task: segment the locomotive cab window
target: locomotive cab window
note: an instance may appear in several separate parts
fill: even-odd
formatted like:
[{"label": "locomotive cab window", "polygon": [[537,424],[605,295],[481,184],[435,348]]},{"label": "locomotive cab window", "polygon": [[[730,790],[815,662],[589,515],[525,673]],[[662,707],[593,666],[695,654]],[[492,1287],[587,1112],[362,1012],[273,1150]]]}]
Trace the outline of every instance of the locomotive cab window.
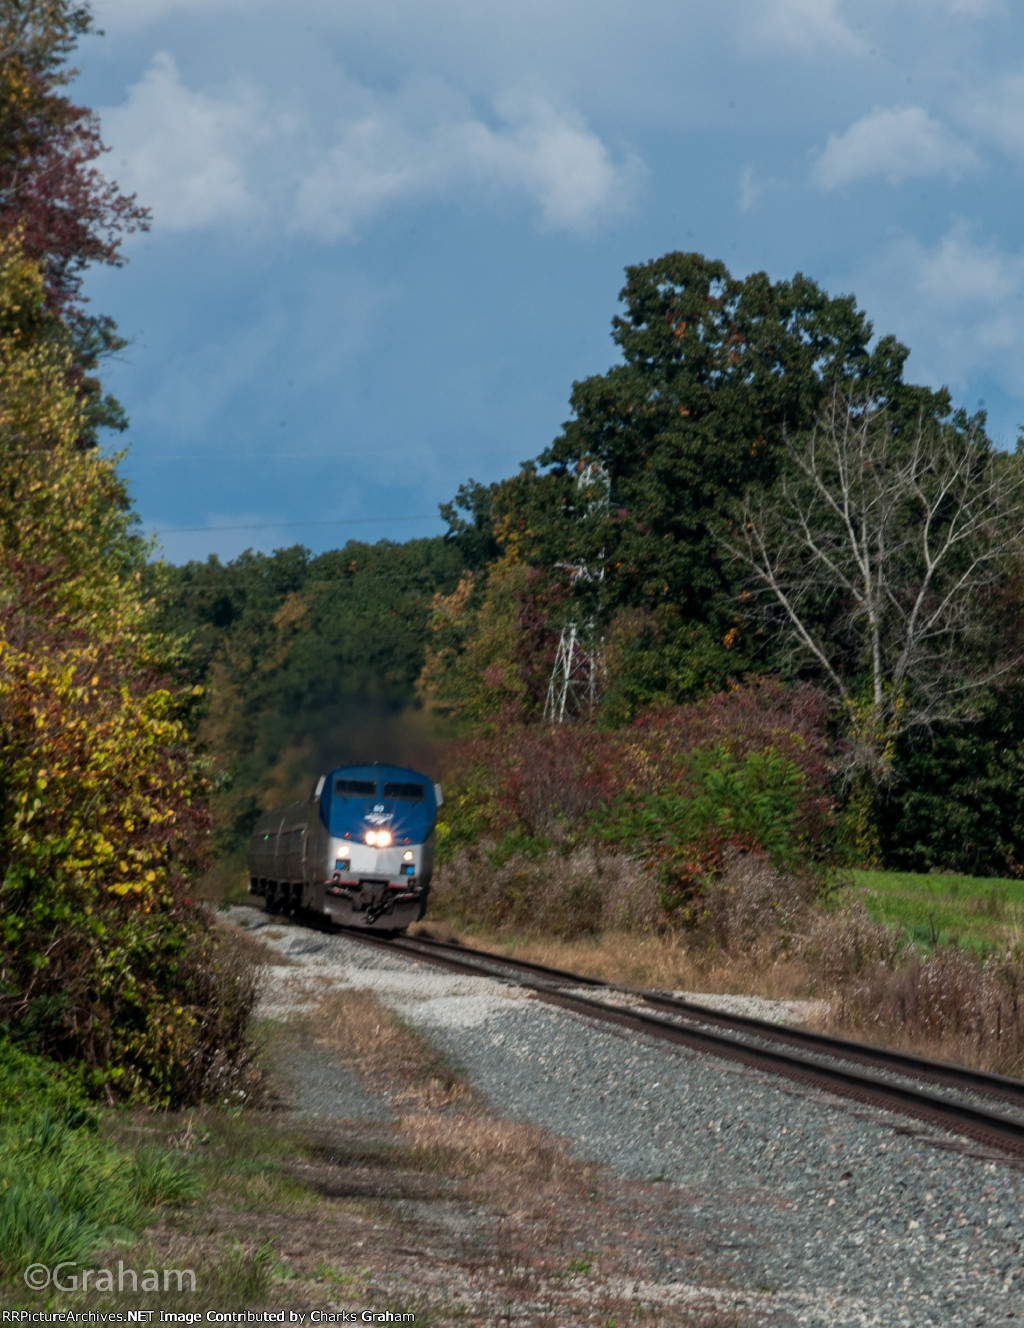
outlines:
[{"label": "locomotive cab window", "polygon": [[397,799],[405,801],[422,801],[425,796],[425,785],[417,783],[393,782],[385,782],[383,786],[383,797]]},{"label": "locomotive cab window", "polygon": [[377,786],[375,781],[338,778],[334,782],[334,791],[336,795],[346,796],[375,797],[377,792]]}]

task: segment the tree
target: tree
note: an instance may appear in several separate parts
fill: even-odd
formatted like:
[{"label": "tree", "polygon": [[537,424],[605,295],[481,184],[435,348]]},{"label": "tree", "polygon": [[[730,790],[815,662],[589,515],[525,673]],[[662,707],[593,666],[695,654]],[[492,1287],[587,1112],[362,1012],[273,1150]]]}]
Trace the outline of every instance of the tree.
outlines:
[{"label": "tree", "polygon": [[154,630],[152,611],[141,586],[144,553],[113,458],[78,447],[84,404],[69,381],[70,352],[60,342],[58,321],[46,307],[43,273],[12,236],[0,241],[0,740],[0,1025],[36,1050],[84,1065],[94,1087],[105,1089],[109,1097],[138,1095],[161,1103],[193,1100],[213,1088],[232,1057],[245,1051],[244,1022],[226,1030],[219,1001],[236,1013],[252,999],[218,964],[206,917],[188,897],[187,879],[203,861],[207,826],[203,776],[190,746],[187,725],[194,698],[178,676],[173,644]]},{"label": "tree", "polygon": [[121,237],[146,222],[146,213],[102,177],[95,164],[103,149],[94,115],[65,97],[67,55],[92,25],[88,6],[63,0],[4,0],[0,13],[0,778],[0,1028],[35,1051],[75,1063],[80,1076],[110,1099],[138,1097],[161,1104],[186,1103],[223,1090],[249,1054],[246,1025],[256,994],[251,973],[225,957],[188,885],[204,858],[208,825],[205,781],[188,736],[196,700],[182,673],[179,645],[158,629],[144,585],[145,550],[117,463],[94,447],[100,425],[123,426],[124,414],[92,374],[101,356],[121,344],[111,320],[86,313],[81,278],[90,262],[119,264]]},{"label": "tree", "polygon": [[729,627],[728,594],[732,570],[722,561],[713,530],[715,519],[753,480],[770,481],[778,464],[784,432],[809,426],[831,386],[871,381],[879,393],[900,395],[906,349],[889,337],[869,352],[872,327],[851,297],[832,298],[803,275],[775,284],[762,272],[737,281],[722,264],[692,253],[671,253],[653,262],[627,269],[624,315],[613,319],[613,335],[625,362],[573,386],[573,418],[539,460],[553,478],[570,477],[585,461],[600,461],[612,484],[608,515],[583,519],[570,499],[564,504],[566,516],[539,546],[542,558],[551,559],[553,540],[564,543],[557,556],[577,555],[590,562],[603,553],[607,569],[605,592],[609,607],[655,608],[671,602],[687,619]]},{"label": "tree", "polygon": [[218,561],[150,568],[165,605],[165,627],[188,634],[193,642],[194,681],[206,689],[209,703],[198,734],[208,753],[219,788],[212,802],[216,824],[215,845],[226,875],[237,865],[260,809],[300,796],[322,771],[345,760],[392,759],[407,765],[425,761],[430,738],[414,707],[414,690],[427,650],[432,600],[454,591],[465,566],[459,543],[436,537],[399,544],[385,540],[373,545],[355,541],[313,558],[301,547],[277,550],[273,555],[247,553],[225,566]]},{"label": "tree", "polygon": [[1019,459],[994,452],[983,431],[983,418],[920,416],[911,427],[874,399],[852,399],[835,392],[815,429],[786,436],[786,468],[775,487],[751,486],[727,546],[746,569],[764,620],[788,645],[794,668],[811,670],[827,687],[844,715],[848,741],[847,775],[877,789],[891,778],[896,740],[904,733],[976,714],[986,690],[1020,662],[995,650],[994,599],[1022,542],[1019,507],[1024,475]]},{"label": "tree", "polygon": [[[763,272],[736,280],[721,262],[681,251],[626,270],[625,311],[613,320],[613,335],[624,361],[572,387],[573,416],[553,443],[517,475],[499,485],[466,487],[447,512],[457,539],[487,516],[503,555],[540,571],[562,564],[603,568],[600,578],[577,581],[576,592],[589,596],[578,615],[600,624],[616,674],[606,673],[605,691],[618,718],[627,718],[656,696],[662,701],[679,701],[721,686],[754,667],[753,645],[736,610],[736,570],[722,553],[715,530],[751,482],[770,484],[783,457],[785,433],[810,427],[830,390],[872,391],[900,420],[922,410],[948,412],[949,398],[902,382],[907,349],[889,336],[871,347],[872,327],[851,296],[833,297],[800,273],[790,281],[772,282]],[[608,477],[611,500],[602,506],[591,503],[576,481],[591,469]],[[629,634],[642,621],[642,649],[631,648]],[[455,506],[470,514],[467,522],[455,519]]]},{"label": "tree", "polygon": [[898,870],[926,872],[932,869],[986,877],[1018,877],[1024,874],[1024,697],[1019,677],[1011,677],[979,699],[979,714],[970,722],[940,724],[930,731],[912,730],[901,735],[896,744],[893,777],[877,807],[879,843],[885,865]]},{"label": "tree", "polygon": [[[73,360],[58,318],[47,308],[43,276],[36,261],[20,245],[20,232],[0,238],[0,454],[3,458],[3,485],[0,494],[0,606],[47,618],[62,614],[70,630],[106,631],[111,623],[133,613],[124,581],[139,576],[143,544],[132,529],[126,489],[116,470],[116,460],[78,448],[86,406],[71,383]],[[40,606],[43,594],[53,599],[50,608]]]},{"label": "tree", "polygon": [[148,211],[101,174],[96,163],[105,152],[96,115],[72,102],[64,90],[77,73],[65,65],[79,39],[94,30],[89,5],[69,0],[6,0],[0,11],[0,234],[18,233],[23,251],[42,266],[48,308],[59,317],[72,346],[71,382],[84,404],[79,445],[93,445],[98,427],[125,428],[126,421],[118,402],[103,393],[94,373],[102,357],[125,346],[111,318],[86,312],[82,289],[83,273],[93,262],[118,266],[124,261],[120,249],[124,235],[148,227]]}]

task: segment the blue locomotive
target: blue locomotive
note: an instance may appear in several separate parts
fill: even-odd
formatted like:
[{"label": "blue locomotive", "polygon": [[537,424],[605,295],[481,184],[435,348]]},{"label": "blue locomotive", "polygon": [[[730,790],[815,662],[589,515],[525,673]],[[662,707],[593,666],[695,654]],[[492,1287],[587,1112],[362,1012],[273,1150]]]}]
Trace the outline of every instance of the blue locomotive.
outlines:
[{"label": "blue locomotive", "polygon": [[263,896],[270,912],[294,912],[305,909],[324,914],[338,924],[367,928],[386,918],[387,929],[402,929],[424,916],[432,873],[436,817],[442,800],[440,787],[419,771],[390,765],[371,764],[342,766],[321,777],[310,799],[265,812],[255,826],[249,850],[250,893]]}]

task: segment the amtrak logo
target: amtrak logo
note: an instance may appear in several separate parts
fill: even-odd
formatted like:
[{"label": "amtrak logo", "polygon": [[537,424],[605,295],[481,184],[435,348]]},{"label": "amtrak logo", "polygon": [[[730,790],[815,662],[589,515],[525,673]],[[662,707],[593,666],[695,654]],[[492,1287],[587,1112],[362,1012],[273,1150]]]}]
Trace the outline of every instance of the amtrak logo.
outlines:
[{"label": "amtrak logo", "polygon": [[375,804],[370,811],[367,812],[364,819],[369,823],[375,825],[382,825],[392,820],[394,813],[386,811],[384,804]]}]

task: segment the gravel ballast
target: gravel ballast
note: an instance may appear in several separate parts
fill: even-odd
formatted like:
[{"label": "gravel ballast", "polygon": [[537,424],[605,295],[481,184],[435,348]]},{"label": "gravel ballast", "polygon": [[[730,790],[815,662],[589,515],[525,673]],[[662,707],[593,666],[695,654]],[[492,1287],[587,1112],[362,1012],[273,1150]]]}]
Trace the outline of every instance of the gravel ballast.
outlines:
[{"label": "gravel ballast", "polygon": [[[538,1124],[570,1141],[573,1151],[630,1178],[658,1181],[673,1191],[680,1248],[701,1243],[722,1280],[717,1299],[770,1324],[915,1326],[1024,1325],[1021,1225],[1024,1221],[1024,1172],[1017,1165],[913,1121],[822,1095],[757,1071],[592,1023],[491,979],[457,975],[312,929],[282,924],[253,909],[235,908],[229,919],[258,933],[290,963],[268,968],[264,1014],[278,1018],[313,1008],[333,985],[369,990],[422,1032],[504,1115]],[[329,1114],[340,1100],[372,1112],[356,1085],[317,1077],[311,1067],[310,1091],[299,1110]],[[644,1292],[672,1303],[674,1280],[688,1274],[682,1265],[663,1268],[663,1283]]]}]

